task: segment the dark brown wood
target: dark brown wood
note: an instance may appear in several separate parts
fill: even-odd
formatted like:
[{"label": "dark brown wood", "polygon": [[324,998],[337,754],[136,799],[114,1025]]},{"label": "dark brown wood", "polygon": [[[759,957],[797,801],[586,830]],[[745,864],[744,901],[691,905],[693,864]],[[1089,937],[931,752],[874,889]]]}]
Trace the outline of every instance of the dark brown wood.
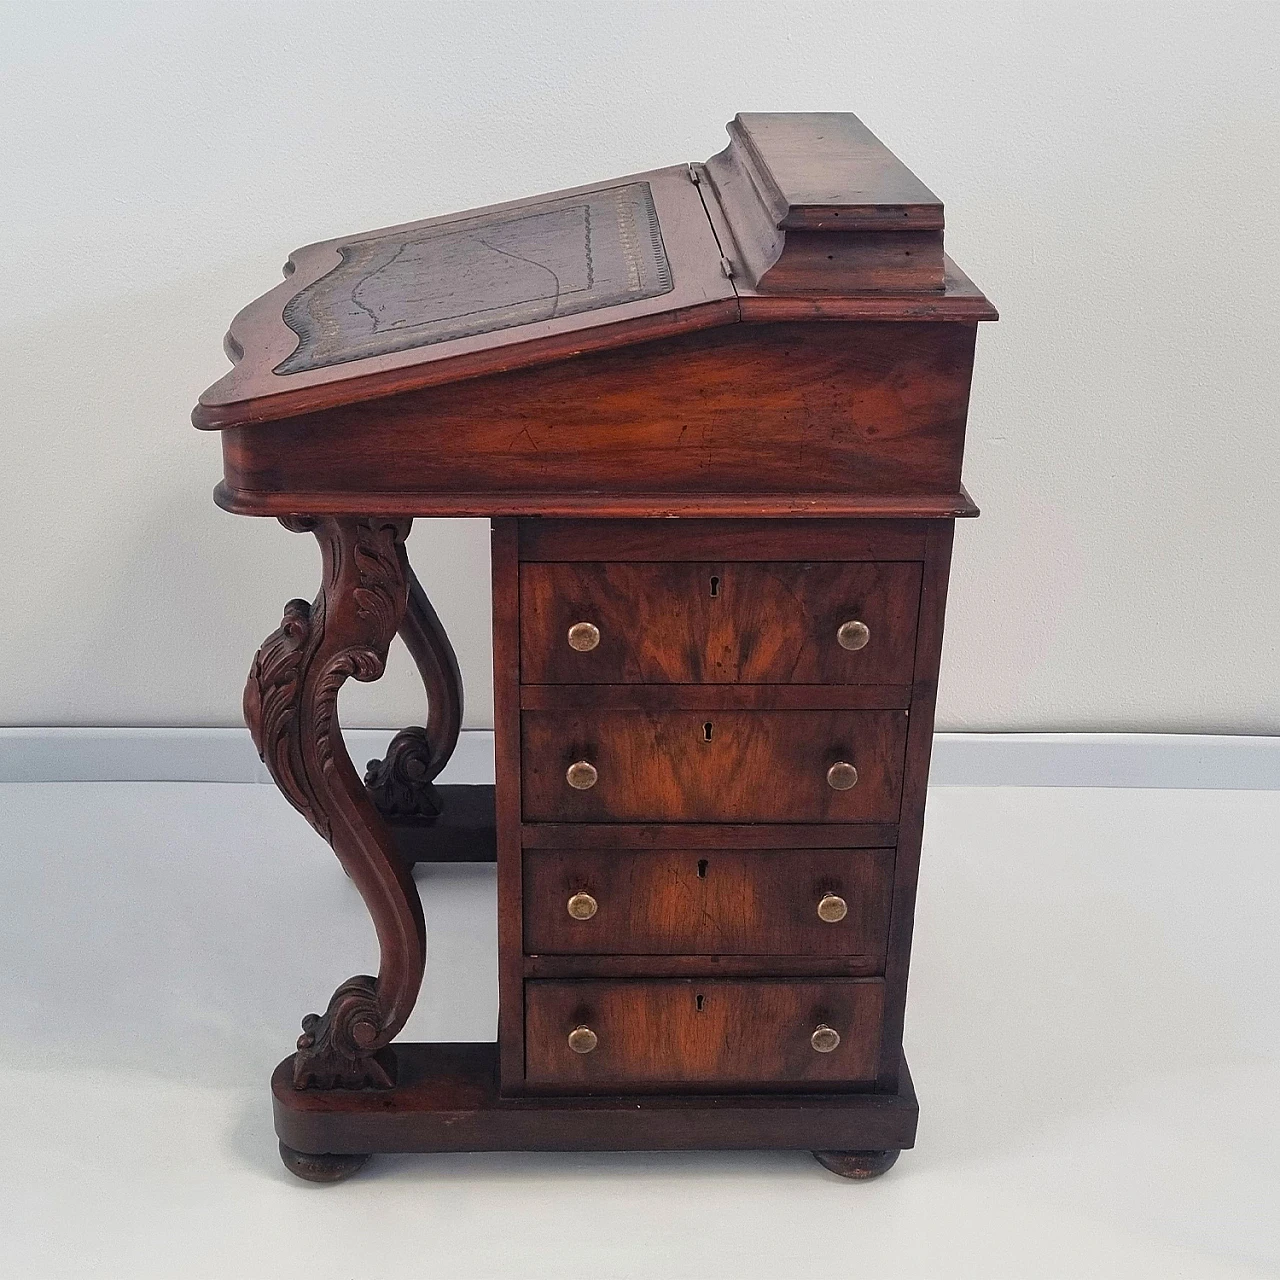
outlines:
[{"label": "dark brown wood", "polygon": [[543,518],[522,520],[519,525],[519,555],[521,562],[620,562],[639,561],[678,564],[688,561],[736,559],[750,561],[923,562],[928,522],[865,519],[827,519],[817,532],[809,521],[789,519],[752,520],[681,519],[677,524],[666,520],[574,519]]},{"label": "dark brown wood", "polygon": [[[872,1177],[914,1140],[915,1102],[900,1052],[953,520],[978,513],[960,481],[976,326],[996,311],[944,254],[942,204],[851,115],[740,115],[722,155],[693,164],[308,246],[291,257],[283,284],[242,311],[227,338],[235,368],[203,396],[194,421],[223,433],[222,506],[317,531],[325,548],[324,583],[315,605],[293,602],[256,661],[245,705],[260,751],[284,791],[332,843],[369,904],[381,944],[380,972],[344,983],[275,1077],[277,1132],[299,1176],[339,1177],[377,1150],[590,1149],[780,1146],[808,1150],[844,1177]],[[426,952],[413,861],[495,860],[498,874],[499,1030],[495,1046],[390,1046],[416,996]],[[465,515],[492,518],[496,787],[435,787],[463,721],[457,659],[403,552],[410,518]],[[427,723],[398,733],[363,787],[342,748],[335,701],[344,678],[375,679],[398,628],[427,688]]]},{"label": "dark brown wood", "polygon": [[407,606],[399,630],[424,683],[428,705],[427,725],[404,730],[393,739],[384,759],[369,762],[365,780],[375,804],[386,817],[433,817],[441,813],[441,798],[433,783],[455,750],[463,718],[463,688],[455,651],[430,601],[413,572],[401,546],[402,571],[408,586]]},{"label": "dark brown wood", "polygon": [[913,695],[908,736],[894,892],[886,965],[886,1015],[878,1077],[880,1087],[893,1090],[902,1061],[902,1040],[911,945],[929,769],[954,525],[950,522],[937,522],[930,531],[922,588]]},{"label": "dark brown wood", "polygon": [[407,1044],[400,1046],[399,1084],[389,1092],[293,1091],[288,1058],[277,1069],[272,1079],[276,1132],[294,1150],[336,1153],[542,1150],[638,1151],[716,1149],[825,1149],[833,1143],[847,1150],[911,1148],[915,1140],[918,1106],[908,1073],[903,1070],[898,1091],[785,1094],[557,1096],[502,1097],[497,1088],[497,1046],[490,1044]]},{"label": "dark brown wood", "polygon": [[897,825],[882,823],[830,823],[815,825],[787,823],[702,825],[689,823],[669,824],[575,823],[525,823],[520,830],[524,848],[581,849],[608,847],[623,849],[683,848],[727,848],[752,849],[893,847],[897,841]]},{"label": "dark brown wood", "polygon": [[526,978],[680,978],[869,977],[881,975],[883,970],[883,953],[875,956],[797,956],[627,955],[525,955],[522,972]]},{"label": "dark brown wood", "polygon": [[[526,821],[713,822],[892,822],[898,819],[907,715],[899,711],[637,712],[600,710],[522,713],[522,768],[523,814]],[[599,773],[591,789],[577,790],[566,782],[566,770],[577,761],[588,761]],[[828,770],[837,762],[852,763],[859,773],[856,786],[836,791],[828,783]]]},{"label": "dark brown wood", "polygon": [[732,247],[725,252],[734,266],[758,292],[784,294],[943,291],[945,286],[942,203],[854,116],[844,113],[742,113],[729,124],[730,145],[705,165],[709,184],[728,225]]},{"label": "dark brown wood", "polygon": [[[526,684],[908,684],[913,666],[920,574],[917,564],[759,563],[725,560],[707,562],[526,564],[520,570],[522,679]],[[843,648],[836,636],[842,624],[857,619],[869,628],[870,639],[859,649]],[[599,630],[595,648],[579,652],[568,640],[569,628],[585,620]]]},{"label": "dark brown wood", "polygon": [[281,1142],[279,1148],[283,1165],[293,1174],[303,1180],[316,1183],[325,1184],[342,1181],[359,1171],[368,1161],[369,1154],[309,1154],[297,1151]]},{"label": "dark brown wood", "polygon": [[493,640],[495,738],[499,980],[498,1044],[503,1092],[517,1093],[523,1088],[524,1042],[521,902],[522,898],[521,807],[522,784],[520,768],[518,537],[515,520],[494,520],[492,530]]},{"label": "dark brown wood", "polygon": [[436,817],[388,817],[387,822],[400,856],[408,863],[496,862],[495,787],[487,784],[445,784],[436,788],[442,812]]},{"label": "dark brown wood", "polygon": [[854,1180],[865,1181],[881,1176],[895,1164],[900,1154],[898,1149],[884,1150],[842,1151],[813,1151],[814,1157],[823,1167],[840,1176]]},{"label": "dark brown wood", "polygon": [[857,510],[853,497],[931,494],[952,499],[957,495],[976,329],[970,324],[832,323],[727,327],[439,387],[222,432],[226,483],[231,495],[305,492],[341,503],[344,495],[378,493],[384,510],[393,494],[412,494],[416,504],[468,494],[506,495],[535,511],[550,499],[591,491],[598,511],[630,496],[696,499],[698,507],[718,495],[802,495]]},{"label": "dark brown wood", "polygon": [[394,1058],[387,1046],[405,1023],[416,999],[425,966],[425,927],[416,890],[385,825],[355,771],[343,743],[337,715],[338,691],[348,678],[369,682],[382,674],[390,641],[401,621],[409,595],[401,557],[409,522],[370,516],[366,518],[298,518],[288,523],[293,530],[315,532],[323,555],[322,586],[314,604],[294,599],[286,608],[282,626],[258,650],[244,693],[244,714],[260,755],[282,792],[331,846],[359,891],[373,919],[381,953],[378,976],[356,975],[337,988],[324,1015],[307,1014],[294,1063],[295,1087],[388,1088],[394,1081]]},{"label": "dark brown wood", "polygon": [[872,709],[906,709],[910,704],[910,685],[585,685],[523,685],[520,694],[522,710],[606,709],[647,711],[699,709],[714,710],[747,709],[755,710]]},{"label": "dark brown wood", "polygon": [[[655,955],[860,956],[877,965],[883,962],[893,870],[893,850],[659,850],[629,851],[609,850],[527,851],[524,857],[524,947],[529,953]],[[575,919],[565,905],[572,896],[586,893],[598,904],[594,916]],[[829,922],[819,918],[818,905],[828,894],[841,898],[848,914]]]},{"label": "dark brown wood", "polygon": [[[963,488],[958,493],[874,495],[870,494],[775,492],[743,495],[711,494],[632,493],[619,495],[518,493],[510,494],[389,490],[379,493],[378,500],[391,515],[495,518],[528,515],[574,518],[603,514],[613,517],[659,519],[699,517],[742,518],[801,516],[826,520],[861,515],[876,519],[909,520],[974,517],[980,512]],[[285,516],[294,505],[321,514],[354,514],[368,502],[356,491],[314,491],[269,492],[234,489],[224,481],[214,488],[216,505],[235,514],[258,516]]]},{"label": "dark brown wood", "polygon": [[[572,1093],[624,1089],[820,1087],[828,1090],[865,1086],[874,1078],[880,1040],[883,986],[879,979],[785,980],[633,980],[531,981],[526,984],[526,1081]],[[574,1052],[568,1037],[579,1027],[587,1027],[598,1041],[590,1052]],[[810,1041],[819,1027],[836,1031],[840,1041],[831,1051],[819,1052]]]}]

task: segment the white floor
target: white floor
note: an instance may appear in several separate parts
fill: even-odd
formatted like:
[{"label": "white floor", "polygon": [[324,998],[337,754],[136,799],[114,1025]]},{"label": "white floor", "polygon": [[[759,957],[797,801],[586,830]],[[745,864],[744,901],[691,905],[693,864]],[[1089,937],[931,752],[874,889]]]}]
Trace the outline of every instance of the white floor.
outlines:
[{"label": "white floor", "polygon": [[[275,1156],[266,1078],[295,1037],[301,1013],[322,1007],[336,982],[375,963],[372,933],[351,887],[321,843],[270,788],[249,784],[48,783],[0,785],[0,1276],[348,1280],[390,1273],[447,1278],[845,1278],[1232,1277],[1280,1275],[1280,792],[935,788],[930,802],[907,1045],[922,1107],[918,1144],[885,1179],[863,1186],[836,1179],[802,1153],[378,1157],[353,1181],[323,1189],[294,1181]],[[408,1039],[491,1039],[495,1015],[493,880],[488,868],[420,871],[431,945],[426,989]]]}]

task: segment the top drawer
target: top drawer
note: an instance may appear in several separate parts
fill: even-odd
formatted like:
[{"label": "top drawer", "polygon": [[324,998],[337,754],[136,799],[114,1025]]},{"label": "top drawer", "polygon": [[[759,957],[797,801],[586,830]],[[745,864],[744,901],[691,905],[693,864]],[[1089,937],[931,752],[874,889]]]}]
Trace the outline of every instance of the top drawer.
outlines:
[{"label": "top drawer", "polygon": [[710,562],[523,563],[520,568],[521,678],[525,684],[663,683],[716,683],[909,684],[912,679],[921,576],[919,563],[798,563]]}]

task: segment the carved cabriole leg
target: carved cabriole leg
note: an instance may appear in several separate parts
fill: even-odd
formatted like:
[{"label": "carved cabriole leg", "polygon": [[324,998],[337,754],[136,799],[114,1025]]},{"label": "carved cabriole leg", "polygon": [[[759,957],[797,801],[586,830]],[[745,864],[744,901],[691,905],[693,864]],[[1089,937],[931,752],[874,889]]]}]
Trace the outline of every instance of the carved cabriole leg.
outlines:
[{"label": "carved cabriole leg", "polygon": [[427,693],[427,726],[405,728],[392,739],[384,759],[369,761],[365,781],[376,806],[385,816],[432,818],[442,812],[439,797],[432,784],[455,750],[461,726],[463,709],[462,682],[456,654],[431,603],[412,570],[402,544],[399,550],[401,567],[408,586],[408,604],[398,632],[414,660]]},{"label": "carved cabriole leg", "polygon": [[411,520],[374,517],[288,517],[281,522],[294,531],[314,531],[323,552],[322,584],[314,604],[291,600],[280,628],[260,648],[246,685],[243,710],[260,755],[282,792],[331,846],[358,889],[372,917],[380,946],[379,976],[357,975],[338,987],[324,1015],[307,1015],[293,1063],[296,1088],[386,1088],[394,1085],[394,1055],[386,1048],[407,1020],[417,996],[425,967],[425,928],[417,890],[345,749],[337,716],[337,693],[348,678],[371,682],[383,673],[389,644],[403,618],[409,596],[402,548]]}]

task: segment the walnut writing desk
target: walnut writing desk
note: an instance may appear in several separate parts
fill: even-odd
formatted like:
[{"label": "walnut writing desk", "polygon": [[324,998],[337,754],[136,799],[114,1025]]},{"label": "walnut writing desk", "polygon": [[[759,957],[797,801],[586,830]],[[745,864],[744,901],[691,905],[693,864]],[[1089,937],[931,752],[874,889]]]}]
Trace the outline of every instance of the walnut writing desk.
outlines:
[{"label": "walnut writing desk", "polygon": [[[315,602],[293,601],[253,662],[243,706],[261,756],[285,795],[332,847],[368,906],[380,945],[379,974],[344,981],[273,1076],[276,1122],[286,1164],[303,1178],[337,1180],[378,1150],[802,1148],[848,1177],[881,1173],[915,1137],[917,1107],[900,1046],[953,521],[976,513],[960,482],[976,326],[996,312],[944,255],[942,204],[850,114],[751,114],[729,124],[730,146],[709,161],[308,246],[289,259],[285,281],[234,319],[226,344],[235,367],[201,397],[193,421],[223,434],[222,507],[317,535],[324,576]],[[413,516],[492,517],[497,788],[434,786],[460,732],[462,691],[455,654],[407,561],[404,544]],[[497,859],[500,1011],[497,1044],[393,1044],[418,995],[427,956],[413,861]],[[362,782],[343,745],[335,701],[346,679],[376,680],[398,632],[427,686],[426,726],[402,731]]]}]

